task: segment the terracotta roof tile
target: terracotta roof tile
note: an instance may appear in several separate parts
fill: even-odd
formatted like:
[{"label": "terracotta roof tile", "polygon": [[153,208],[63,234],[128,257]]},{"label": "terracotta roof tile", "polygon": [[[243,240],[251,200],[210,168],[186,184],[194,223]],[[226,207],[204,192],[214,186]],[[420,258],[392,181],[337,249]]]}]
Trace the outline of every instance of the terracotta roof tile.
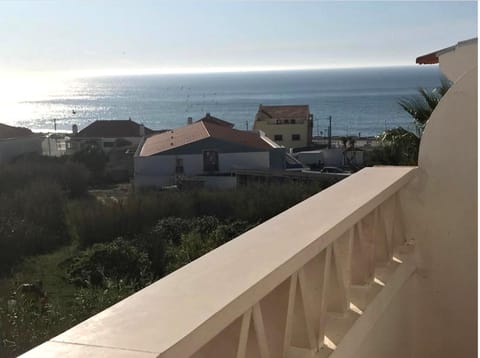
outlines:
[{"label": "terracotta roof tile", "polygon": [[146,139],[139,154],[141,156],[148,156],[157,154],[171,149],[176,148],[210,137],[244,145],[250,147],[267,150],[272,148],[270,144],[263,140],[257,133],[238,130],[232,128],[228,126],[206,121],[198,121],[192,124],[162,133],[154,135]]},{"label": "terracotta roof tile", "polygon": [[146,139],[140,152],[140,156],[150,156],[164,151],[182,146],[209,137],[203,122],[194,122],[196,123],[164,132],[159,134],[153,135]]},{"label": "terracotta roof tile", "polygon": [[280,119],[307,119],[310,113],[308,105],[260,105],[258,112],[269,118]]}]

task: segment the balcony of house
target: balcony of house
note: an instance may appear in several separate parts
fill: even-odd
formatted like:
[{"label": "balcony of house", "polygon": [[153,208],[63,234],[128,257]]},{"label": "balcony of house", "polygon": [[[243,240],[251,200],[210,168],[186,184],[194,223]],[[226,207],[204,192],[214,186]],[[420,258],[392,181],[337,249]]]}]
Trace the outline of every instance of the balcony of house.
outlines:
[{"label": "balcony of house", "polygon": [[[476,355],[477,273],[476,203],[477,185],[477,70],[476,57],[471,61],[457,61],[464,69],[456,72],[445,71],[454,84],[432,114],[422,139],[418,167],[376,167],[364,169],[256,227],[93,317],[26,353],[26,357],[66,356],[73,357],[236,357],[287,358],[308,357],[470,357]],[[476,42],[460,43],[448,53],[450,67],[452,55],[463,56],[465,49],[470,56],[470,46],[476,46]],[[451,143],[462,143],[451,148],[441,141],[448,136]]]}]

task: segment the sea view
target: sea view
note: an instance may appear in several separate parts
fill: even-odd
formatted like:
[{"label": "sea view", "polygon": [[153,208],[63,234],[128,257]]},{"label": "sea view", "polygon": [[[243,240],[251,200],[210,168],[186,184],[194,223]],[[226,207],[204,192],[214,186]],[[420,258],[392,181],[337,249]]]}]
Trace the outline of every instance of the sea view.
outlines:
[{"label": "sea view", "polygon": [[209,358],[424,358],[477,357],[478,325],[478,3],[474,1],[359,1],[76,0],[0,0],[0,358],[116,357]]},{"label": "sea view", "polygon": [[70,131],[74,123],[81,129],[97,119],[132,119],[154,129],[162,129],[179,127],[186,123],[188,117],[199,118],[208,112],[217,117],[233,122],[238,129],[252,128],[258,104],[309,104],[315,120],[313,136],[325,134],[328,126],[328,116],[332,116],[332,135],[376,135],[385,129],[400,126],[411,128],[411,119],[397,103],[400,98],[415,95],[419,87],[434,88],[440,84],[440,73],[437,66],[413,66],[409,67],[392,67],[258,72],[150,75],[95,77],[51,81],[46,85],[24,90],[1,107],[0,112],[6,123],[30,128],[34,131],[53,131],[55,118],[58,131]]}]

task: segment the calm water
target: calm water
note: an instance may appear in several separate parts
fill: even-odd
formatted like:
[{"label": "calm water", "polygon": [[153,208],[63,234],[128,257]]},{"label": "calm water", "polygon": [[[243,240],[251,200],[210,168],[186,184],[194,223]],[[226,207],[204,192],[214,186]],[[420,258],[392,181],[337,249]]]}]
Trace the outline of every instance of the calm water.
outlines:
[{"label": "calm water", "polygon": [[154,75],[86,78],[65,81],[57,86],[53,85],[41,95],[18,99],[9,106],[8,123],[26,126],[36,131],[53,129],[53,119],[57,118],[57,129],[69,131],[75,122],[81,129],[96,119],[125,119],[129,117],[154,129],[173,128],[185,124],[187,117],[199,118],[207,112],[236,124],[236,128],[245,129],[247,120],[251,129],[258,104],[308,104],[315,117],[314,136],[327,129],[329,115],[333,117],[333,135],[353,134],[376,135],[387,127],[401,126],[410,127],[412,122],[397,103],[400,98],[415,95],[418,87],[434,88],[440,84],[440,74],[437,66],[417,67],[350,69],[216,74]]}]

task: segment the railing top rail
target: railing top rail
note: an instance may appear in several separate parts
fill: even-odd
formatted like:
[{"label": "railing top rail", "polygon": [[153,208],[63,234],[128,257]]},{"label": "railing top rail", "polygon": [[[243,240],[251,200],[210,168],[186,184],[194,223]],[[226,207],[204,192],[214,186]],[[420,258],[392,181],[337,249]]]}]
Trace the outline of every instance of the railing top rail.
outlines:
[{"label": "railing top rail", "polygon": [[[90,350],[94,347],[103,350],[115,349],[164,357],[180,357],[189,356],[316,255],[366,215],[395,193],[411,179],[415,173],[416,167],[376,167],[366,168],[280,214],[142,290],[58,336],[44,345],[63,343],[84,346]],[[46,347],[40,346],[29,352],[33,355]]]}]

